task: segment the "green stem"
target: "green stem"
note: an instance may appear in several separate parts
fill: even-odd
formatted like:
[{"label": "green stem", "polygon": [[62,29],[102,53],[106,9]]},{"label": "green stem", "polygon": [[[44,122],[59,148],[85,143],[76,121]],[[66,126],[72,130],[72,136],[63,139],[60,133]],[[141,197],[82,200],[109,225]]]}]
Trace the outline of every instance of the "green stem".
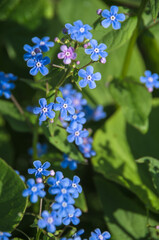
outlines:
[{"label": "green stem", "polygon": [[25,236],[28,240],[30,240],[29,236],[21,230],[17,228],[14,229],[19,232]]},{"label": "green stem", "polygon": [[66,79],[71,70],[71,67],[69,67],[62,77],[59,83],[56,88],[57,89],[58,89],[62,86]]},{"label": "green stem", "polygon": [[145,8],[146,4],[148,0],[142,0],[138,13],[138,20],[137,25],[129,42],[129,43],[126,54],[122,70],[121,75],[121,79],[124,79],[126,75],[127,74],[131,59],[134,47],[135,44],[140,32],[140,26],[142,14]]},{"label": "green stem", "polygon": [[37,150],[38,136],[38,118],[37,121],[34,127],[33,132],[33,144],[32,142],[33,146],[33,160],[36,160],[38,158],[37,154]]},{"label": "green stem", "polygon": [[95,62],[91,60],[90,62],[78,69],[79,70],[84,68],[88,66],[93,63]]},{"label": "green stem", "polygon": [[42,230],[38,228],[37,230],[36,239],[36,240],[40,240],[40,237]]}]

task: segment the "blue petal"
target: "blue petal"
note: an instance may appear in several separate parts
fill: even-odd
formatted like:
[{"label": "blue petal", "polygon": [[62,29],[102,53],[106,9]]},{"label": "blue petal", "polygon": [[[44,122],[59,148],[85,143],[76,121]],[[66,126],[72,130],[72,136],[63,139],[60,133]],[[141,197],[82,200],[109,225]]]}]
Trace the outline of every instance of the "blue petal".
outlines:
[{"label": "blue petal", "polygon": [[50,58],[46,56],[46,57],[43,58],[43,64],[46,65],[50,63],[51,62]]},{"label": "blue petal", "polygon": [[41,38],[35,37],[33,39],[32,37],[32,42],[36,44],[39,44],[41,40],[39,39]]},{"label": "blue petal", "polygon": [[104,28],[108,28],[110,26],[111,22],[111,20],[109,19],[104,19],[101,23]]},{"label": "blue petal", "polygon": [[91,39],[92,37],[92,33],[88,32],[85,33],[85,38],[87,39]]},{"label": "blue petal", "polygon": [[36,169],[28,169],[28,173],[30,174],[34,174],[36,171]]},{"label": "blue petal", "polygon": [[54,225],[53,224],[49,224],[48,226],[47,224],[47,228],[48,232],[53,233],[57,230],[56,229]]},{"label": "blue petal", "polygon": [[74,107],[70,106],[69,105],[68,109],[67,109],[70,114],[74,114],[75,112],[75,111]]},{"label": "blue petal", "polygon": [[27,181],[27,185],[30,187],[31,187],[35,184],[35,180],[31,178],[32,179],[28,179]]},{"label": "blue petal", "polygon": [[33,59],[29,59],[27,62],[27,66],[30,67],[34,67],[35,65],[35,61]]},{"label": "blue petal", "polygon": [[96,88],[96,83],[93,81],[88,81],[89,88],[92,89]]},{"label": "blue petal", "polygon": [[82,87],[82,88],[87,86],[87,80],[81,80],[79,83],[80,87]]},{"label": "blue petal", "polygon": [[111,15],[109,10],[106,9],[102,11],[101,15],[105,18],[109,18],[110,16]]},{"label": "blue petal", "polygon": [[86,70],[87,74],[88,75],[92,75],[94,70],[93,66],[87,66]]},{"label": "blue petal", "polygon": [[64,103],[64,99],[60,97],[56,97],[56,101],[59,103],[63,104]]},{"label": "blue petal", "polygon": [[42,113],[39,118],[39,122],[40,120],[41,122],[46,120],[47,118],[46,119],[46,114],[44,113]]},{"label": "blue petal", "polygon": [[75,138],[73,134],[72,134],[68,136],[67,137],[68,142],[70,142],[70,143],[74,141]]},{"label": "blue petal", "polygon": [[101,235],[106,239],[110,239],[111,237],[110,233],[106,231],[107,232],[105,232]]},{"label": "blue petal", "polygon": [[67,110],[64,108],[62,108],[61,111],[61,116],[64,120],[67,116]]},{"label": "blue petal", "polygon": [[98,80],[96,81],[101,80],[101,73],[97,72],[98,73],[93,74],[92,79],[94,80]]},{"label": "blue petal", "polygon": [[87,75],[85,70],[84,69],[80,69],[78,72],[78,75],[83,78],[85,78]]},{"label": "blue petal", "polygon": [[94,61],[98,61],[99,57],[99,54],[98,54],[94,52],[93,52],[91,56],[91,59]]},{"label": "blue petal", "polygon": [[41,108],[40,107],[37,107],[33,108],[33,113],[35,114],[39,114],[41,112]]},{"label": "blue petal", "polygon": [[41,98],[40,100],[39,98],[39,105],[43,108],[44,106],[45,108],[47,104],[47,100],[45,98]]},{"label": "blue petal", "polygon": [[47,117],[51,119],[53,119],[55,116],[55,112],[51,111],[48,111],[46,114]]},{"label": "blue petal", "polygon": [[92,48],[90,49],[85,49],[85,53],[88,54],[88,55],[93,53],[93,49]]},{"label": "blue petal", "polygon": [[31,52],[32,51],[32,47],[30,45],[26,44],[25,44],[23,48],[26,52]]},{"label": "blue petal", "polygon": [[48,74],[49,72],[48,68],[44,66],[41,66],[39,69],[40,73],[44,76]]},{"label": "blue petal", "polygon": [[38,196],[37,195],[33,193],[30,197],[30,202],[35,203],[38,201]]},{"label": "blue petal", "polygon": [[59,104],[55,103],[54,105],[54,109],[55,111],[59,111],[61,108],[61,104]]},{"label": "blue petal", "polygon": [[147,70],[144,72],[146,77],[151,77],[151,71]]},{"label": "blue petal", "polygon": [[41,161],[37,160],[33,162],[33,164],[35,167],[37,169],[42,167]]},{"label": "blue petal", "polygon": [[104,51],[107,47],[105,44],[101,43],[101,45],[100,43],[98,47],[100,51]]},{"label": "blue petal", "polygon": [[96,48],[98,44],[97,40],[93,39],[90,41],[91,46],[94,48]]},{"label": "blue petal", "polygon": [[[37,74],[39,70],[39,68],[37,68],[36,66],[32,68],[29,72],[30,74],[34,76],[37,75]],[[30,60],[31,60],[31,59],[30,58]],[[28,61],[29,61],[29,60],[28,59]]]},{"label": "blue petal", "polygon": [[111,6],[110,11],[112,15],[113,13],[113,15],[117,13],[118,11],[118,7],[116,6]]},{"label": "blue petal", "polygon": [[69,225],[71,221],[69,217],[67,217],[63,219],[63,224],[67,226],[68,225]]},{"label": "blue petal", "polygon": [[125,20],[125,15],[121,13],[122,14],[117,14],[116,16],[116,20],[121,21],[121,22]]},{"label": "blue petal", "polygon": [[41,190],[38,192],[39,197],[43,198],[44,196],[45,198],[46,192],[42,190]]},{"label": "blue petal", "polygon": [[82,138],[78,136],[76,137],[75,138],[75,143],[78,145],[82,144],[83,142]]},{"label": "blue petal", "polygon": [[45,162],[42,166],[43,169],[45,169],[49,168],[51,164],[49,163],[51,162]]},{"label": "blue petal", "polygon": [[30,195],[31,191],[29,189],[25,189],[22,194],[23,197],[28,197],[26,196]]},{"label": "blue petal", "polygon": [[113,29],[117,30],[121,28],[121,23],[116,20],[115,19],[112,23],[112,25]]},{"label": "blue petal", "polygon": [[43,228],[42,229],[46,227],[47,223],[45,220],[41,219],[38,221],[38,224],[39,228]]}]

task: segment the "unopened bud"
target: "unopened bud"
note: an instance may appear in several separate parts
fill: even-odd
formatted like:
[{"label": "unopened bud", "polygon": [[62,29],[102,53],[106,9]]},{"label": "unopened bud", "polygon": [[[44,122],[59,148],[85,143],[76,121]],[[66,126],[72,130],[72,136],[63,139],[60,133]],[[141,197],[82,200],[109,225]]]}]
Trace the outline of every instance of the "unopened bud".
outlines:
[{"label": "unopened bud", "polygon": [[42,183],[43,179],[42,181],[42,178],[37,178],[36,181],[38,183]]},{"label": "unopened bud", "polygon": [[95,12],[99,15],[101,15],[102,11],[102,9],[99,9]]},{"label": "unopened bud", "polygon": [[50,170],[50,175],[53,176],[55,175],[55,171],[54,170]]},{"label": "unopened bud", "polygon": [[103,65],[104,64],[106,63],[106,58],[101,58],[100,61]]},{"label": "unopened bud", "polygon": [[80,63],[80,61],[77,61],[76,64],[79,65]]}]

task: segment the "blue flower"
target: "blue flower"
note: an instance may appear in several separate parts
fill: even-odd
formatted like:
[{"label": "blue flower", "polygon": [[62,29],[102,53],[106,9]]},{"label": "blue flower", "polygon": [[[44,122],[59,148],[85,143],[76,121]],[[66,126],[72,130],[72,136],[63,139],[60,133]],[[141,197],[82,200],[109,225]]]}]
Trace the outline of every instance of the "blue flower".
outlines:
[{"label": "blue flower", "polygon": [[73,178],[72,185],[72,190],[71,188],[72,192],[72,197],[74,198],[78,198],[79,197],[79,193],[83,192],[82,191],[82,187],[79,185],[80,179],[78,176],[74,176]]},{"label": "blue flower", "polygon": [[7,232],[1,232],[0,230],[0,240],[9,240],[9,237],[11,237],[11,234]]},{"label": "blue flower", "polygon": [[82,213],[80,209],[74,209],[73,212],[69,212],[67,216],[63,219],[63,223],[64,225],[68,225],[72,222],[73,225],[78,225],[80,221],[78,217],[79,217],[83,214]]},{"label": "blue flower", "polygon": [[75,121],[74,124],[71,125],[71,127],[67,127],[67,132],[71,134],[67,137],[67,139],[70,143],[74,141],[75,141],[76,144],[79,145],[83,143],[83,137],[87,137],[89,133],[88,132],[87,130],[82,130],[83,126],[81,124],[77,124]]},{"label": "blue flower", "polygon": [[143,84],[144,82],[147,88],[148,88],[150,92],[153,91],[153,88],[159,88],[159,75],[155,73],[153,74],[152,75],[151,71],[147,70],[145,72],[145,77],[143,76],[140,77],[140,80]]},{"label": "blue flower", "polygon": [[89,31],[93,28],[91,27],[87,24],[84,25],[81,20],[77,20],[79,21],[74,22],[74,26],[73,26],[70,24],[66,24],[65,26],[68,31],[68,35],[69,33],[71,37],[71,39],[81,42],[83,42],[86,37],[86,39],[90,39],[92,38],[92,34]]},{"label": "blue flower", "polygon": [[70,96],[70,95],[74,95],[76,92],[76,90],[72,88],[72,84],[67,84],[63,87],[61,87],[59,88],[62,93],[64,99],[65,98],[66,98]]},{"label": "blue flower", "polygon": [[103,106],[99,105],[99,107],[98,105],[96,109],[95,107],[93,114],[93,117],[92,117],[94,121],[98,121],[102,119],[106,118],[106,114],[103,110]]},{"label": "blue flower", "polygon": [[74,192],[73,191],[72,187],[71,186],[71,180],[67,179],[69,178],[65,178],[61,180],[59,185],[57,186],[52,187],[54,188],[49,189],[49,193],[53,195],[56,195],[55,200],[55,201],[60,202],[64,201],[64,200],[68,201],[72,204],[74,204],[74,200],[71,196],[70,193]]},{"label": "blue flower", "polygon": [[114,29],[116,30],[121,28],[121,23],[119,22],[123,22],[125,19],[125,15],[121,13],[122,14],[117,14],[118,10],[118,7],[116,6],[111,6],[110,11],[109,11],[106,9],[102,11],[101,15],[105,18],[101,23],[104,28],[108,28],[112,23],[113,30]]},{"label": "blue flower", "polygon": [[39,101],[39,103],[40,107],[36,107],[33,109],[33,113],[37,115],[40,114],[39,121],[41,122],[46,120],[48,116],[49,119],[53,119],[55,116],[55,112],[52,111],[53,103],[51,103],[48,105],[47,106],[47,102],[45,98],[41,98]]},{"label": "blue flower", "polygon": [[79,149],[84,156],[85,158],[89,158],[96,155],[96,152],[92,149],[92,145],[93,139],[90,137],[86,137],[88,138],[83,138],[83,144],[79,145]]},{"label": "blue flower", "polygon": [[30,59],[27,61],[27,65],[28,67],[32,67],[32,68],[29,72],[30,74],[34,76],[37,75],[38,72],[40,71],[40,72],[43,76],[47,75],[49,71],[47,67],[44,66],[50,63],[50,58],[46,56],[46,57],[43,58],[42,54],[40,53],[39,53],[37,54],[35,59]]},{"label": "blue flower", "polygon": [[54,43],[51,41],[49,41],[50,37],[44,37],[41,39],[37,37],[33,37],[35,38],[32,38],[32,42],[37,45],[35,46],[38,47],[44,52],[50,51],[49,50],[49,48],[54,46]]},{"label": "blue flower", "polygon": [[[45,154],[47,153],[47,148],[48,148],[47,144],[42,144],[38,142],[36,146],[37,152],[37,156],[40,157]],[[33,154],[33,148],[29,148],[28,151],[28,153],[31,157]]]},{"label": "blue flower", "polygon": [[62,221],[61,223],[61,218],[57,216],[55,212],[48,213],[50,212],[47,211],[43,211],[42,214],[42,219],[38,220],[38,224],[39,228],[46,228],[48,232],[53,233],[56,231],[56,226],[57,226],[61,225]]},{"label": "blue flower", "polygon": [[72,102],[70,98],[66,98],[66,100],[62,99],[64,98],[58,97],[57,96],[56,101],[59,102],[54,104],[54,109],[55,111],[59,111],[60,109],[61,117],[65,120],[67,117],[67,112],[71,113],[69,114],[74,114],[75,112],[74,106],[73,108],[72,106]]},{"label": "blue flower", "polygon": [[87,86],[88,83],[90,89],[94,89],[96,86],[96,85],[95,81],[99,81],[101,78],[101,74],[98,72],[93,74],[94,68],[92,66],[88,66],[86,69],[86,72],[84,69],[80,69],[78,73],[79,76],[83,78],[79,83],[80,87],[82,87],[82,88]]},{"label": "blue flower", "polygon": [[74,170],[78,168],[77,167],[78,162],[70,158],[69,158],[67,154],[64,154],[63,157],[63,161],[61,163],[61,167],[65,169],[65,168],[69,167],[70,170]]},{"label": "blue flower", "polygon": [[28,61],[30,59],[35,59],[38,52],[39,53],[42,51],[40,49],[35,46],[31,47],[30,45],[26,44],[25,44],[23,48],[27,53],[25,53],[23,57],[25,61]]},{"label": "blue flower", "polygon": [[82,94],[78,92],[72,96],[71,97],[72,103],[74,108],[78,111],[82,110],[83,106],[87,104],[87,100],[82,98]]},{"label": "blue flower", "polygon": [[71,200],[70,199],[66,199],[68,200],[65,200],[61,202],[55,202],[52,206],[52,208],[55,212],[56,210],[57,215],[61,217],[62,219],[62,217],[66,217],[68,214],[69,213],[74,211],[74,206],[71,204],[73,204]]},{"label": "blue flower", "polygon": [[80,113],[75,113],[71,115],[70,115],[64,120],[70,121],[70,127],[72,123],[73,124],[75,122],[80,123],[78,124],[82,124],[86,123],[86,119],[84,118],[85,114],[84,112],[78,112]]},{"label": "blue flower", "polygon": [[54,178],[52,177],[48,178],[47,182],[50,186],[51,184],[51,186],[48,191],[51,195],[53,190],[54,192],[54,188],[58,186],[59,186],[59,185],[61,181],[64,177],[62,172],[58,171],[57,171]]},{"label": "blue flower", "polygon": [[80,236],[84,233],[84,229],[80,229],[79,231],[72,235],[72,237],[67,239],[68,238],[63,237],[65,238],[59,239],[62,240],[81,240],[81,237]]},{"label": "blue flower", "polygon": [[25,177],[22,175],[19,174],[21,173],[17,170],[14,171],[18,174],[16,175],[20,175],[19,176],[24,183],[25,181]]},{"label": "blue flower", "polygon": [[42,165],[41,161],[37,160],[33,162],[33,165],[36,167],[33,169],[28,169],[28,173],[31,174],[35,174],[35,177],[38,178],[42,178],[42,176],[48,176],[50,175],[50,171],[46,170],[46,169],[50,167],[50,163],[48,162],[46,162]]},{"label": "blue flower", "polygon": [[101,232],[101,231],[98,227],[96,230],[95,228],[95,233],[93,232],[91,232],[91,238],[90,236],[89,240],[106,240],[111,238],[111,237],[110,233],[106,231],[102,233]]},{"label": "blue flower", "polygon": [[108,56],[108,53],[104,51],[107,47],[106,45],[102,43],[98,45],[98,42],[96,40],[92,39],[90,42],[90,43],[92,47],[93,48],[87,49],[85,49],[85,53],[89,55],[91,54],[91,59],[94,61],[98,61],[99,57],[104,58]]},{"label": "blue flower", "polygon": [[47,194],[45,193],[47,192],[43,191],[44,187],[44,184],[42,183],[38,183],[36,184],[34,179],[28,179],[27,183],[28,187],[28,189],[25,189],[22,194],[24,198],[25,197],[30,196],[30,202],[35,203],[38,201],[38,196],[42,198]]},{"label": "blue flower", "polygon": [[15,84],[9,81],[13,81],[17,80],[17,76],[14,76],[14,75],[10,73],[6,74],[4,72],[0,72],[0,96],[4,95],[6,99],[9,99],[11,96],[11,90],[15,88]]}]

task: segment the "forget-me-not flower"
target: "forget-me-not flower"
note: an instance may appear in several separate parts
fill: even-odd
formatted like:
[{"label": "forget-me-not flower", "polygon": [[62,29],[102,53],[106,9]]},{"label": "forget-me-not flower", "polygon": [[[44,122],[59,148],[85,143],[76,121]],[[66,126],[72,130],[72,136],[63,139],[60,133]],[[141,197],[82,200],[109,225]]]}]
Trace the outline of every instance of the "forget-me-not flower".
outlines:
[{"label": "forget-me-not flower", "polygon": [[82,214],[81,210],[79,209],[74,209],[73,212],[69,212],[67,216],[63,219],[63,224],[67,226],[68,225],[72,222],[73,225],[78,225],[80,221],[79,218]]},{"label": "forget-me-not flower", "polygon": [[40,71],[40,72],[43,76],[47,75],[49,71],[47,67],[44,66],[50,63],[50,58],[46,56],[46,57],[43,58],[42,54],[40,53],[38,53],[35,58],[36,59],[29,59],[27,62],[27,66],[32,68],[31,69],[29,72],[30,74],[34,76],[37,75],[38,72]]},{"label": "forget-me-not flower", "polygon": [[151,71],[147,70],[143,73],[145,73],[145,76],[141,76],[140,79],[140,80],[143,84],[144,82],[146,86],[151,93],[153,90],[153,88],[159,88],[159,75],[156,73],[152,74]]},{"label": "forget-me-not flower", "polygon": [[35,46],[31,47],[30,45],[26,44],[25,44],[23,48],[27,53],[25,53],[23,57],[25,61],[28,61],[30,59],[35,59],[36,55],[41,52],[41,50]]},{"label": "forget-me-not flower", "polygon": [[95,232],[91,232],[91,238],[90,236],[89,240],[106,240],[111,238],[111,237],[110,233],[106,231],[102,233],[101,234],[101,230],[98,228],[94,230],[96,231]]},{"label": "forget-me-not flower", "polygon": [[94,89],[96,86],[96,85],[95,81],[99,81],[101,78],[101,74],[99,72],[95,73],[93,73],[94,69],[92,66],[87,66],[86,71],[84,69],[80,69],[78,73],[79,76],[83,78],[83,79],[79,81],[80,88],[81,86],[82,88],[87,86],[88,83],[90,89]]},{"label": "forget-me-not flower", "polygon": [[67,154],[64,154],[63,157],[63,161],[61,163],[61,167],[65,169],[65,168],[69,167],[70,170],[74,170],[77,169],[78,162],[77,161],[70,158],[69,157]]},{"label": "forget-me-not flower", "polygon": [[39,121],[41,122],[46,120],[47,118],[47,117],[51,119],[53,119],[55,116],[55,112],[52,111],[53,103],[51,103],[47,105],[47,102],[45,98],[41,98],[39,101],[39,103],[40,107],[36,107],[33,109],[33,113],[37,115],[40,114]]},{"label": "forget-me-not flower", "polygon": [[32,42],[37,45],[35,46],[38,47],[44,52],[50,51],[49,50],[49,48],[54,46],[54,42],[50,41],[49,42],[50,37],[44,37],[41,39],[37,37],[33,37],[35,38],[32,38]]},{"label": "forget-me-not flower", "polygon": [[58,97],[57,96],[56,101],[59,103],[55,103],[54,106],[54,110],[56,111],[60,111],[61,117],[65,120],[67,117],[67,113],[74,114],[75,112],[75,110],[73,106],[72,105],[72,100],[70,98],[66,98],[66,100],[62,99],[64,98]]},{"label": "forget-me-not flower", "polygon": [[0,240],[9,240],[9,237],[11,237],[11,234],[7,232],[1,232],[0,230]]},{"label": "forget-me-not flower", "polygon": [[83,143],[83,137],[87,137],[89,133],[88,132],[87,130],[82,130],[83,126],[81,124],[77,124],[75,121],[74,124],[71,125],[71,127],[67,127],[67,132],[71,134],[69,135],[68,135],[67,139],[70,143],[74,141],[75,141],[76,144],[79,145]]},{"label": "forget-me-not flower", "polygon": [[111,6],[110,11],[109,11],[106,9],[102,11],[101,15],[105,18],[101,23],[104,28],[107,28],[112,24],[113,29],[117,30],[121,28],[121,23],[119,22],[123,22],[125,19],[125,15],[121,13],[119,15],[118,12],[118,7],[116,6]]},{"label": "forget-me-not flower", "polygon": [[50,175],[50,171],[46,170],[46,169],[50,167],[50,163],[49,162],[45,162],[43,165],[41,162],[42,161],[37,160],[33,162],[33,164],[35,168],[33,169],[28,169],[28,173],[31,174],[35,174],[35,177],[38,178],[42,178],[42,176],[48,176]]},{"label": "forget-me-not flower", "polygon": [[25,197],[30,196],[30,202],[35,203],[38,201],[38,197],[44,198],[43,197],[47,194],[45,193],[47,192],[43,191],[44,187],[44,184],[42,183],[35,183],[35,180],[33,179],[28,179],[27,181],[28,189],[25,189],[22,194],[24,198]]},{"label": "forget-me-not flower", "polygon": [[90,44],[92,48],[89,48],[85,49],[85,53],[89,55],[91,54],[91,59],[94,61],[98,61],[99,57],[104,58],[108,56],[108,54],[109,53],[105,52],[105,50],[107,47],[106,45],[102,43],[98,45],[98,44],[97,40],[93,39],[91,41],[90,39]]},{"label": "forget-me-not flower", "polygon": [[49,213],[49,212],[45,210],[45,211],[42,212],[42,219],[38,220],[38,224],[39,228],[44,229],[42,228],[46,228],[48,232],[53,233],[56,231],[56,226],[57,226],[61,225],[62,221],[61,223],[61,218],[56,215],[56,212],[53,212]]},{"label": "forget-me-not flower", "polygon": [[68,34],[70,34],[71,39],[81,42],[83,42],[86,37],[86,39],[90,39],[92,38],[92,34],[89,31],[93,28],[91,27],[87,24],[84,25],[81,20],[76,20],[78,21],[74,22],[74,26],[72,26],[72,25],[68,23],[69,24],[65,24],[66,29],[68,30]]},{"label": "forget-me-not flower", "polygon": [[77,55],[75,52],[75,51],[73,47],[69,47],[69,49],[66,45],[62,45],[60,48],[62,52],[58,53],[58,57],[59,59],[63,59],[64,64],[69,64],[72,62],[70,61],[76,59]]}]

